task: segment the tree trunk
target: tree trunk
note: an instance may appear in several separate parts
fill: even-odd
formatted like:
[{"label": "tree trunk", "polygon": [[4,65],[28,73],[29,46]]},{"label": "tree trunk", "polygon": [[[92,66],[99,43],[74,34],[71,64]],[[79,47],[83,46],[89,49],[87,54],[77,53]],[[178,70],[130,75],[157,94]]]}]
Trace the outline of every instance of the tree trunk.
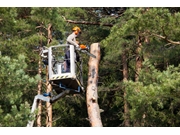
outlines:
[{"label": "tree trunk", "polygon": [[[37,127],[41,127],[41,120],[42,106],[42,102],[40,99],[38,102],[38,107],[37,122]],[[42,65],[40,64],[42,64],[41,60],[41,56],[39,56],[38,69],[38,73],[40,76],[41,78],[42,70]],[[40,36],[40,40],[39,53],[40,53],[42,45],[42,28],[40,28],[39,32]],[[42,81],[41,79],[38,83],[38,94],[41,94],[42,88]]]},{"label": "tree trunk", "polygon": [[[139,79],[139,73],[142,67],[142,63],[143,61],[141,53],[142,48],[142,44],[143,40],[142,42],[142,36],[139,36],[138,38],[138,42],[136,50],[136,68],[135,81],[136,83]],[[137,119],[134,124],[134,126],[138,127],[141,126],[141,122],[140,118],[137,118]],[[139,92],[141,90],[138,89],[135,91]]]},{"label": "tree trunk", "polygon": [[[124,88],[124,125],[125,127],[129,127],[130,126],[129,115],[129,108],[128,103],[126,99],[126,88]],[[128,79],[128,74],[127,59],[127,55],[126,57],[127,51],[124,51],[123,55],[122,53],[122,57],[123,71],[123,82],[126,82]]]},{"label": "tree trunk", "polygon": [[[47,110],[46,125],[46,127],[52,127],[52,105],[51,104],[47,102],[46,104]],[[50,83],[49,82],[48,66],[46,66],[46,88],[47,88],[46,92],[49,93],[52,91],[52,87]],[[52,26],[50,23],[48,26],[48,40],[47,44],[50,44],[52,40]]]},{"label": "tree trunk", "polygon": [[98,67],[100,59],[100,47],[99,43],[93,43],[90,48],[90,53],[94,54],[96,57],[97,58],[90,57],[89,59],[88,66],[89,64],[88,80],[88,84],[87,88],[86,97],[87,107],[89,120],[92,127],[101,127],[103,126],[101,120],[99,107],[98,102],[98,94],[97,90],[98,78]]},{"label": "tree trunk", "polygon": [[[46,127],[52,127],[52,103],[51,105],[48,101],[46,104],[47,111],[46,122]],[[51,84],[49,82],[48,74],[49,76],[48,71],[48,66],[46,66],[46,81],[47,93],[51,92],[52,90]]]},{"label": "tree trunk", "polygon": [[[37,127],[41,127],[41,120],[42,106],[42,102],[40,99],[38,102],[38,108],[37,121]],[[41,77],[42,70],[41,63],[41,56],[39,59],[38,65],[39,65],[38,73]],[[41,79],[38,83],[38,94],[41,94],[42,88],[42,83]]]}]

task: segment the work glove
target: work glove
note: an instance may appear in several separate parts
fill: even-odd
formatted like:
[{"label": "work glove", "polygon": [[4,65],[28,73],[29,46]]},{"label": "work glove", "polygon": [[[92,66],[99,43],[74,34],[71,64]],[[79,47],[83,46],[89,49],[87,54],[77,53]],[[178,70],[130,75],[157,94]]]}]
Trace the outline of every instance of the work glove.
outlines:
[{"label": "work glove", "polygon": [[76,48],[79,48],[79,45],[75,45]]},{"label": "work glove", "polygon": [[75,49],[80,51],[82,49],[78,46],[80,45],[76,46],[76,48]]}]

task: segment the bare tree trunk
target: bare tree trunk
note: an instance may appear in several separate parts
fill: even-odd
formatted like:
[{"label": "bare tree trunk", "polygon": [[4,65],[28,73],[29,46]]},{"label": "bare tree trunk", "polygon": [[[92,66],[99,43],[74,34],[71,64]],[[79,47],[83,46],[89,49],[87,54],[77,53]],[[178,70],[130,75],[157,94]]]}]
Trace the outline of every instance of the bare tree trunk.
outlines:
[{"label": "bare tree trunk", "polygon": [[[52,105],[51,104],[47,102],[46,104],[47,110],[46,125],[46,127],[52,127]],[[46,92],[49,93],[52,91],[52,87],[50,83],[49,82],[48,66],[46,66],[46,88],[47,88]],[[50,44],[52,40],[52,26],[50,23],[48,26],[48,40],[47,44]]]},{"label": "bare tree trunk", "polygon": [[[139,79],[139,73],[142,67],[142,63],[143,61],[141,53],[142,47],[142,36],[139,36],[138,38],[138,42],[136,50],[136,68],[135,81],[136,83]],[[138,117],[136,121],[134,124],[134,126],[138,127],[141,126],[141,121]],[[141,90],[138,89],[135,91],[139,92]]]},{"label": "bare tree trunk", "polygon": [[[52,106],[48,101],[46,104],[47,111],[46,122],[46,127],[52,127]],[[49,83],[48,74],[48,66],[46,66],[46,81],[47,93],[51,92],[52,90],[51,84]]]},{"label": "bare tree trunk", "polygon": [[103,126],[101,120],[99,107],[98,102],[97,84],[98,82],[98,67],[100,59],[100,47],[99,43],[93,43],[90,48],[90,53],[94,54],[96,57],[97,58],[90,57],[88,64],[89,66],[88,79],[88,83],[86,95],[87,108],[88,112],[89,120],[92,127],[101,127]]},{"label": "bare tree trunk", "polygon": [[[40,99],[38,102],[38,107],[37,122],[37,127],[41,127],[41,120],[42,106],[42,102]],[[38,69],[38,73],[40,76],[41,78],[42,70],[42,65],[40,64],[42,64],[41,60],[41,56],[39,56]],[[41,27],[39,31],[40,37],[40,39],[39,52],[40,53],[42,45],[42,29]],[[41,94],[42,88],[42,81],[41,79],[38,83],[38,94]]]},{"label": "bare tree trunk", "polygon": [[[40,99],[38,102],[38,108],[37,121],[37,127],[41,127],[41,120],[42,106],[42,102]],[[41,63],[41,56],[39,59],[38,65],[39,65],[38,73],[41,77],[42,70]],[[41,79],[38,83],[38,94],[41,94],[42,88],[42,83]]]},{"label": "bare tree trunk", "polygon": [[[124,125],[125,127],[129,127],[130,126],[129,113],[129,108],[128,103],[126,99],[126,88],[124,88]],[[128,79],[128,73],[127,58],[126,53],[128,52],[124,51],[123,55],[122,53],[122,57],[123,71],[123,82],[126,82]]]}]

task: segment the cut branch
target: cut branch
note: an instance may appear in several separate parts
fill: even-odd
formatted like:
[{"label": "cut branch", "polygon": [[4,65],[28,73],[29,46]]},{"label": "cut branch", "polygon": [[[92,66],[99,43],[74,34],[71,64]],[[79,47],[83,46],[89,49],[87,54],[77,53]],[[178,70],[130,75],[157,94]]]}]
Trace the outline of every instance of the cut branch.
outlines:
[{"label": "cut branch", "polygon": [[92,25],[99,25],[112,27],[114,25],[112,24],[105,24],[98,22],[94,22],[80,21],[66,20],[67,19],[63,16],[62,16],[65,21],[69,23],[77,24],[81,24]]}]

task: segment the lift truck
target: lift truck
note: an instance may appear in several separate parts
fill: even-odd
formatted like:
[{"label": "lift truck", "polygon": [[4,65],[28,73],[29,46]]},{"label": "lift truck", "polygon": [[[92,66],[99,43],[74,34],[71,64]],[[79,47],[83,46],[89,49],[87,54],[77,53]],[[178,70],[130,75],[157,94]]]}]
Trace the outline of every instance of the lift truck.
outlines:
[{"label": "lift truck", "polygon": [[[84,89],[83,84],[82,65],[82,61],[81,56],[78,62],[76,61],[75,56],[75,47],[72,45],[64,44],[60,44],[58,45],[52,46],[48,48],[46,47],[43,48],[40,54],[44,63],[44,64],[48,65],[48,70],[49,74],[48,78],[54,92],[55,90],[56,95],[52,95],[51,93],[45,93],[38,95],[35,96],[32,107],[31,111],[32,115],[37,108],[37,104],[38,100],[41,100],[47,102],[53,103],[59,99],[67,95],[72,94],[77,94],[85,92]],[[88,47],[84,45],[80,45],[80,48],[78,48],[79,53],[80,52],[85,53],[90,56],[95,58],[97,57],[87,51],[90,49]],[[69,47],[70,55],[70,59],[65,59],[65,52],[67,48],[68,47]],[[66,60],[70,60],[70,71],[66,73]],[[33,127],[34,121],[33,119],[32,121],[28,121],[27,127]]]}]

